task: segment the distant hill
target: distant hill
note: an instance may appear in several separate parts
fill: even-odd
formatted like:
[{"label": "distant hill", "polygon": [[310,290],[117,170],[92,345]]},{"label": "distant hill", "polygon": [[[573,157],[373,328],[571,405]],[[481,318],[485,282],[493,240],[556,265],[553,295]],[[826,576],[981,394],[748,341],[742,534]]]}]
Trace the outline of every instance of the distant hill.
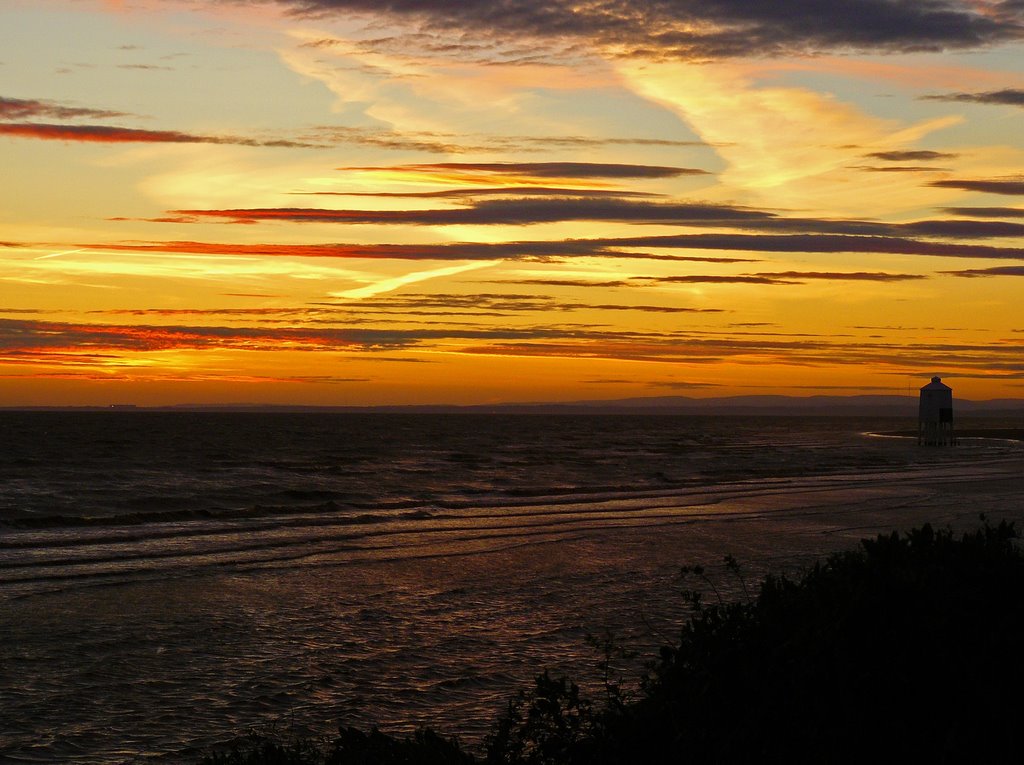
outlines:
[{"label": "distant hill", "polygon": [[[679,396],[645,397],[601,401],[579,402],[562,405],[592,409],[640,411],[645,410],[694,414],[820,415],[909,416],[916,417],[918,402],[917,396],[879,395],[862,395],[846,396],[822,395],[803,397],[776,395],[746,395],[729,397],[699,398]],[[954,405],[956,413],[984,416],[1024,415],[1024,399],[999,399],[984,401],[956,399]]]},{"label": "distant hill", "polygon": [[[66,409],[129,412],[166,411],[331,412],[433,413],[606,414],[650,413],[665,414],[775,416],[874,416],[917,417],[917,396],[865,395],[843,396],[825,395],[801,397],[778,395],[745,395],[727,397],[699,398],[680,396],[637,397],[620,399],[535,403],[502,403],[489,405],[339,406],[268,405],[249,403],[219,405],[187,404],[165,407],[135,407],[128,405],[105,407],[21,407],[17,409],[48,410]],[[957,416],[1024,417],[1024,399],[998,399],[983,401],[955,399],[954,405]]]}]

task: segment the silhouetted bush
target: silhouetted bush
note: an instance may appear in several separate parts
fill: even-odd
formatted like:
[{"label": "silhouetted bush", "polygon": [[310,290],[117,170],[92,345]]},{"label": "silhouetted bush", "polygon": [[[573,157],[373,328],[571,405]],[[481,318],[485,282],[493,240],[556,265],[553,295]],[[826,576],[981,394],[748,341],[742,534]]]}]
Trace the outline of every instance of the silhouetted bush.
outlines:
[{"label": "silhouetted bush", "polygon": [[246,742],[237,745],[229,752],[213,754],[203,760],[204,765],[471,765],[475,759],[462,751],[454,739],[446,739],[429,729],[418,730],[412,738],[400,738],[388,735],[374,729],[367,733],[351,727],[343,727],[332,741],[316,742],[309,739],[299,739],[283,743],[274,733],[252,734]]},{"label": "silhouetted bush", "polygon": [[639,703],[605,721],[604,762],[861,762],[865,761],[942,762],[1018,761],[1024,673],[1020,657],[1024,632],[1024,565],[1013,526],[1004,523],[955,538],[951,532],[924,528],[863,541],[858,550],[834,554],[797,580],[769,576],[752,602],[703,606],[684,627],[678,646],[663,648]]},{"label": "silhouetted bush", "polygon": [[580,698],[578,686],[565,677],[553,678],[546,672],[536,678],[534,689],[527,691],[521,691],[511,700],[505,713],[496,723],[487,743],[487,762],[496,765],[556,765],[569,761],[579,760],[588,752],[597,732],[597,722],[590,703]]},{"label": "silhouetted bush", "polygon": [[[765,578],[756,597],[740,602],[706,604],[697,592],[687,591],[696,613],[682,629],[678,644],[665,647],[651,665],[638,699],[624,704],[616,693],[597,711],[568,679],[539,675],[533,689],[516,695],[487,740],[486,763],[496,765],[623,765],[629,763],[836,763],[878,761],[927,762],[1018,762],[1022,759],[1019,731],[1024,720],[1024,562],[1012,524],[1001,523],[955,538],[951,531],[924,528],[863,541],[857,550],[835,554],[794,580],[780,575]],[[443,765],[475,762],[454,743],[426,730],[409,740],[345,729],[318,761],[300,743],[263,745],[204,761],[210,765],[266,765],[396,763]],[[685,569],[706,578],[702,568]]]},{"label": "silhouetted bush", "polygon": [[259,733],[251,732],[244,741],[235,743],[230,750],[210,754],[202,760],[202,765],[321,765],[324,760],[324,750],[315,741],[308,739],[294,739],[286,742],[274,732]]}]

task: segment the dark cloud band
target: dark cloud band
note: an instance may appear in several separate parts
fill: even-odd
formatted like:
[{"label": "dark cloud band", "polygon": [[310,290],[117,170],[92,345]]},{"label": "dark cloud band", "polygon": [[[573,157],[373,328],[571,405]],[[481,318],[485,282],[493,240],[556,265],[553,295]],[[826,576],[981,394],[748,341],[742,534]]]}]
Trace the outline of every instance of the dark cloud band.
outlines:
[{"label": "dark cloud band", "polygon": [[82,118],[101,119],[130,116],[122,112],[100,109],[68,106],[50,101],[35,99],[21,99],[4,97],[0,96],[0,120],[53,119],[61,120]]},{"label": "dark cloud band", "polygon": [[960,277],[971,278],[983,277],[1006,276],[1024,276],[1024,266],[1002,266],[983,269],[972,269],[949,271],[940,272]]},{"label": "dark cloud band", "polygon": [[1003,195],[1024,195],[1024,180],[1018,179],[949,179],[930,182],[928,185],[935,187],[948,188]]},{"label": "dark cloud band", "polygon": [[695,168],[614,163],[568,162],[514,162],[480,163],[450,162],[401,165],[389,167],[352,166],[337,168],[341,170],[403,172],[421,174],[434,174],[443,173],[466,174],[510,175],[544,179],[584,179],[607,178],[633,179],[642,178],[672,178],[687,175],[709,175],[708,171]]},{"label": "dark cloud band", "polygon": [[[727,250],[743,252],[858,253],[897,254],[942,257],[1024,260],[1024,248],[925,241],[900,237],[801,234],[778,235],[761,234],[686,234],[680,235],[595,239],[573,239],[558,241],[529,241],[494,243],[414,244],[239,244],[178,241],[143,243],[89,243],[76,245],[83,248],[113,251],[223,255],[427,260],[487,260],[560,257],[608,257],[674,259],[666,254],[653,256],[642,249],[699,250]],[[737,262],[743,258],[710,259],[714,262]],[[707,256],[678,258],[682,260],[709,260]]]},{"label": "dark cloud band", "polygon": [[949,208],[944,208],[944,212],[953,215],[969,217],[986,218],[1024,218],[1024,208],[1000,207],[951,207]]},{"label": "dark cloud band", "polygon": [[965,0],[782,0],[774,3],[761,0],[674,0],[670,2],[607,0],[600,2],[571,2],[567,0],[464,0],[456,4],[446,0],[280,0],[299,13],[364,14],[414,24],[425,30],[475,32],[473,45],[479,48],[479,38],[502,40],[514,38],[586,40],[611,47],[625,56],[692,58],[795,54],[836,50],[895,51],[935,51],[978,47],[1021,39],[1024,10],[1016,0],[1002,0],[981,5]]},{"label": "dark cloud band", "polygon": [[[543,194],[536,197],[472,199],[469,191],[459,190],[459,206],[439,209],[401,210],[371,210],[286,207],[282,208],[226,209],[203,210],[191,209],[169,211],[176,217],[157,220],[180,222],[210,217],[227,219],[240,223],[279,221],[306,223],[413,225],[524,225],[576,221],[588,221],[752,230],[767,232],[803,232],[825,234],[982,238],[989,237],[1015,237],[1024,235],[1024,225],[1010,222],[950,220],[928,220],[898,224],[871,221],[781,217],[775,213],[748,208],[699,202],[665,202],[613,197]],[[495,196],[489,188],[484,196]]]},{"label": "dark cloud band", "polygon": [[987,104],[1004,105],[1024,107],[1024,89],[1008,88],[994,91],[976,92],[962,92],[925,96],[926,99],[935,100]]},{"label": "dark cloud band", "polygon": [[926,150],[913,150],[897,151],[887,151],[873,152],[863,156],[877,160],[897,162],[914,161],[925,161],[940,160],[956,158],[958,155],[954,153],[941,152]]}]

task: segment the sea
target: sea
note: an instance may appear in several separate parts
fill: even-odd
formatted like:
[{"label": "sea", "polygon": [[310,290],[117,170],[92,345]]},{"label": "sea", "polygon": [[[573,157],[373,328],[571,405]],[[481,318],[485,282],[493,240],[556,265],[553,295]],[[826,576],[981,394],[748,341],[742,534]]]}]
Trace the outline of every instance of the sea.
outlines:
[{"label": "sea", "polygon": [[[255,731],[322,737],[347,724],[403,735],[428,725],[477,751],[511,696],[543,671],[568,674],[598,700],[605,680],[600,663],[610,658],[612,678],[634,689],[645,665],[688,618],[682,565],[705,565],[709,598],[748,598],[765,572],[795,575],[832,551],[855,547],[861,538],[926,523],[960,529],[1004,519],[1024,521],[1024,442],[968,438],[953,448],[919,447],[914,439],[884,435],[916,426],[909,418],[718,416],[655,414],[456,414],[114,410],[116,411],[0,411],[0,763],[190,763]],[[738,576],[722,564],[728,554],[741,563]]]}]

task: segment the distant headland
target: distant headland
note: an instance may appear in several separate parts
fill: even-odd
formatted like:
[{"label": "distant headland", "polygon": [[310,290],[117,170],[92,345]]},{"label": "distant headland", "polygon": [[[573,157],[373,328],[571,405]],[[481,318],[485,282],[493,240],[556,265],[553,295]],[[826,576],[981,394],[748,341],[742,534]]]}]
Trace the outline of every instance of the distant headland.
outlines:
[{"label": "distant headland", "polygon": [[[443,404],[357,406],[331,406],[296,404],[239,403],[211,404],[190,403],[165,406],[148,406],[124,403],[90,406],[42,406],[0,407],[0,411],[98,411],[131,412],[177,411],[208,412],[438,413],[553,414],[665,414],[773,416],[870,416],[917,417],[917,396],[879,395],[834,396],[741,395],[737,396],[701,398],[681,396],[665,396],[555,402],[509,402],[467,405]],[[958,416],[979,417],[1024,417],[1024,399],[1001,399],[974,401],[958,398],[956,402]],[[970,437],[966,430],[959,435]]]}]

